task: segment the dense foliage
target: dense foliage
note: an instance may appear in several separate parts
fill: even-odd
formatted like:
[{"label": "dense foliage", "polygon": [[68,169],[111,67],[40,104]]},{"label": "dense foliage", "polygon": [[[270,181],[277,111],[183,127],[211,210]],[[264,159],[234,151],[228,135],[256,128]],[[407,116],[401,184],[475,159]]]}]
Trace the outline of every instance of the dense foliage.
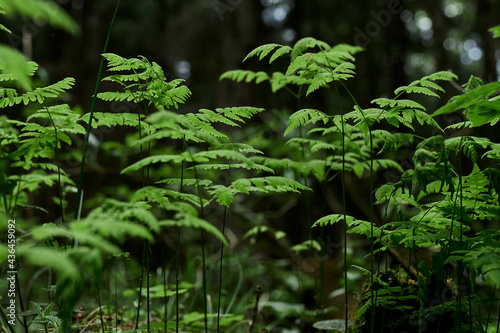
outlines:
[{"label": "dense foliage", "polygon": [[[64,103],[67,94],[78,86],[73,78],[64,78],[53,84],[40,84],[38,65],[10,46],[0,45],[0,108],[6,111],[0,117],[0,197],[2,277],[14,271],[16,296],[9,296],[10,280],[2,279],[2,327],[9,332],[38,330],[68,332],[98,331],[255,332],[313,332],[324,330],[363,332],[498,332],[498,286],[500,282],[499,220],[500,216],[500,143],[480,135],[483,128],[496,125],[500,118],[500,82],[485,83],[473,75],[461,88],[462,92],[436,109],[427,108],[460,78],[448,71],[435,72],[398,88],[386,97],[372,97],[370,106],[361,106],[351,93],[346,83],[369,78],[356,77],[355,59],[363,48],[346,44],[332,45],[308,36],[290,46],[273,43],[257,47],[242,60],[265,62],[261,71],[237,69],[223,73],[219,79],[270,86],[272,93],[287,91],[296,101],[296,110],[243,106],[180,111],[193,94],[182,79],[169,79],[159,64],[142,56],[128,58],[108,52],[106,43],[91,109],[88,113]],[[0,1],[5,14],[46,20],[73,33],[76,27],[69,17],[45,1]],[[324,110],[301,107],[319,91],[332,96],[338,107]],[[102,158],[115,165],[104,179],[91,179]],[[347,201],[348,188],[358,181],[364,184],[355,207]],[[95,108],[97,98],[109,104],[110,112]],[[8,304],[16,299],[15,319],[9,318]],[[331,257],[341,262],[331,267]]]}]

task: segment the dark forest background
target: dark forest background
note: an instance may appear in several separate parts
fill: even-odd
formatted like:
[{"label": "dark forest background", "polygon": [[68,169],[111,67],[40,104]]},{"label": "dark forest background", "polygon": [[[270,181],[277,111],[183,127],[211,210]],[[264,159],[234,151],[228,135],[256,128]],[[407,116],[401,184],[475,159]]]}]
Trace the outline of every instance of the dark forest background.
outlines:
[{"label": "dark forest background", "polygon": [[[356,60],[358,80],[349,83],[349,87],[362,106],[367,107],[372,99],[389,94],[396,88],[424,75],[441,70],[450,70],[459,75],[462,85],[472,73],[487,82],[497,81],[500,70],[500,41],[493,39],[487,29],[499,24],[500,2],[492,0],[468,1],[459,0],[421,1],[400,0],[352,1],[313,0],[307,1],[280,0],[143,0],[139,1],[122,1],[108,51],[127,57],[142,55],[160,64],[171,79],[178,77],[185,78],[193,94],[187,107],[192,109],[239,105],[252,105],[270,108],[276,105],[295,107],[292,97],[283,92],[271,97],[270,88],[217,80],[225,70],[243,68],[258,70],[270,70],[254,60],[240,64],[246,54],[259,45],[267,43],[292,44],[302,37],[311,36],[332,45],[343,43],[360,45],[367,49]],[[51,82],[69,75],[76,78],[78,89],[74,89],[71,104],[89,108],[103,46],[117,0],[57,0],[59,4],[68,11],[81,27],[81,33],[76,38],[62,31],[51,28],[42,21],[33,23],[20,20],[9,22],[15,35],[8,41],[44,67]],[[323,108],[331,107],[328,98],[317,92],[311,102]]]}]

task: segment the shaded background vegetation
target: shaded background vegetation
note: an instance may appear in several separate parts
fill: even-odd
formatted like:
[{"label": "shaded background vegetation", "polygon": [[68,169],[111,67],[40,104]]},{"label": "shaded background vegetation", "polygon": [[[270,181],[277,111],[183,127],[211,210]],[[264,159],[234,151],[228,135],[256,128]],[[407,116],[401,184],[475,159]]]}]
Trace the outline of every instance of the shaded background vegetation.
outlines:
[{"label": "shaded background vegetation", "polygon": [[[179,77],[185,79],[193,94],[186,105],[181,106],[181,112],[190,112],[200,109],[241,105],[285,109],[291,112],[305,106],[313,106],[330,113],[338,113],[335,96],[317,91],[299,105],[296,99],[284,90],[272,95],[268,83],[258,85],[217,80],[225,70],[240,68],[267,71],[280,68],[280,62],[264,68],[255,60],[240,64],[245,55],[257,46],[267,43],[292,44],[302,37],[311,36],[332,45],[343,43],[360,45],[367,49],[357,57],[357,79],[348,82],[349,88],[361,106],[368,107],[371,100],[381,96],[391,96],[393,90],[423,76],[439,70],[451,70],[459,76],[460,82],[446,87],[449,96],[454,95],[471,74],[481,77],[486,83],[500,79],[500,39],[493,39],[487,29],[499,24],[500,2],[488,0],[470,1],[461,0],[419,1],[404,0],[352,1],[312,0],[308,1],[292,0],[151,0],[131,1],[123,0],[111,38],[109,51],[128,58],[143,55],[161,65],[170,80]],[[68,97],[68,104],[88,112],[100,62],[100,55],[117,0],[57,0],[81,26],[81,34],[75,38],[61,31],[52,29],[42,21],[33,23],[22,20],[14,20],[8,23],[14,33],[13,38],[5,42],[17,47],[45,69],[46,77],[40,77],[47,82],[53,82],[68,76],[76,77],[77,86]],[[110,186],[123,184],[116,159],[98,155],[90,157],[85,186],[89,193],[100,191],[104,178]],[[308,212],[303,206],[295,207],[292,213],[286,214],[296,202],[290,203],[272,216],[291,237],[293,242],[303,241],[311,223],[324,213],[313,210],[314,218],[296,212]],[[362,183],[353,178],[349,184],[350,213],[362,218],[368,215],[367,197],[360,201],[358,188]],[[97,106],[98,111],[122,111],[133,106],[125,104],[112,104],[102,103]],[[330,208],[339,208],[339,184],[334,181],[329,202]],[[264,211],[274,209],[270,202],[254,202]],[[269,124],[269,131],[263,135],[271,139],[280,134]],[[101,141],[122,137],[118,132],[112,132]],[[262,245],[263,251],[273,252],[273,246],[268,242]],[[78,173],[78,163],[68,166],[75,177]],[[445,96],[439,101],[433,100],[428,103],[444,103],[449,99]],[[338,249],[338,239],[332,239],[333,248]],[[335,262],[328,262],[332,270],[338,269]],[[320,192],[310,198],[318,201]],[[339,286],[331,282],[330,291]]]}]

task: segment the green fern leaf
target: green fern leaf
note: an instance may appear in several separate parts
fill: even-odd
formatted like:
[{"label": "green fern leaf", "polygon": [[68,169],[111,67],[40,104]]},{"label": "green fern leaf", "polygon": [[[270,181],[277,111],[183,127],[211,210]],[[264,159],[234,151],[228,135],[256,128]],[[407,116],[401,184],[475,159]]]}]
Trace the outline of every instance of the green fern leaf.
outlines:
[{"label": "green fern leaf", "polygon": [[214,226],[205,220],[198,217],[183,213],[179,213],[175,215],[176,220],[164,220],[159,222],[159,225],[163,227],[174,227],[174,226],[178,227],[197,228],[202,229],[211,234],[217,237],[226,246],[228,246],[227,240],[223,234]]},{"label": "green fern leaf", "polygon": [[221,185],[214,185],[209,188],[208,193],[214,197],[217,203],[218,203],[227,207],[230,207],[234,198],[234,197],[238,192],[237,190],[232,188]]},{"label": "green fern leaf", "polygon": [[222,74],[219,78],[219,80],[228,79],[238,82],[245,81],[246,83],[250,83],[255,79],[256,85],[262,82],[270,79],[267,73],[261,71],[255,72],[248,70],[230,70]]},{"label": "green fern leaf", "polygon": [[[94,112],[93,117],[92,127],[96,128],[100,126],[112,127],[119,126],[128,126],[137,127],[139,123],[138,117],[144,118],[144,115],[140,115],[129,113],[114,113]],[[89,122],[90,113],[88,113],[84,115],[83,114],[82,119],[85,123]]]},{"label": "green fern leaf", "polygon": [[426,95],[434,97],[439,97],[439,95],[434,92],[430,89],[425,87],[411,86],[403,86],[398,88],[393,92],[397,95],[403,92],[408,93],[417,93]]},{"label": "green fern leaf", "polygon": [[328,122],[329,118],[326,114],[320,111],[313,109],[302,109],[292,114],[289,119],[289,123],[284,134],[285,137],[287,135],[295,129],[301,126],[305,126],[306,124],[313,123],[313,124],[319,121],[323,121],[324,125]]},{"label": "green fern leaf", "polygon": [[255,56],[259,56],[259,60],[261,60],[277,48],[270,60],[269,63],[271,63],[276,59],[281,56],[288,53],[292,50],[289,46],[284,46],[277,44],[271,43],[273,44],[266,44],[258,47],[253,50],[244,58],[243,62],[244,62],[248,59]]},{"label": "green fern leaf", "polygon": [[306,93],[306,96],[313,92],[321,87],[325,86],[336,78],[330,73],[317,73],[314,77]]},{"label": "green fern leaf", "polygon": [[385,98],[378,98],[371,101],[371,103],[377,104],[383,108],[387,106],[391,108],[396,107],[408,108],[413,109],[420,109],[425,110],[425,107],[423,106],[419,103],[412,100],[405,99],[397,100]]},{"label": "green fern leaf", "polygon": [[[319,219],[313,224],[311,228],[315,227],[320,226],[332,225],[336,223],[344,220],[344,215],[340,214],[330,214]],[[346,218],[346,222],[348,226],[352,225],[355,220],[352,216],[347,215]]]},{"label": "green fern leaf", "polygon": [[152,164],[161,163],[169,163],[167,162],[180,163],[187,159],[186,155],[155,155],[144,158],[137,162],[127,167],[121,171],[121,175],[132,171],[136,171],[148,166]]},{"label": "green fern leaf", "polygon": [[487,99],[487,97],[491,95],[500,90],[500,82],[492,82],[485,85],[479,87],[457,97],[449,102],[449,103],[442,107],[432,114],[433,117],[440,115],[450,113],[462,109],[467,108],[478,103]]},{"label": "green fern leaf", "polygon": [[328,50],[331,48],[330,47],[327,43],[323,42],[311,37],[306,37],[297,41],[294,46],[291,52],[291,58],[292,62],[301,54],[306,50],[312,48],[318,47],[322,50]]}]

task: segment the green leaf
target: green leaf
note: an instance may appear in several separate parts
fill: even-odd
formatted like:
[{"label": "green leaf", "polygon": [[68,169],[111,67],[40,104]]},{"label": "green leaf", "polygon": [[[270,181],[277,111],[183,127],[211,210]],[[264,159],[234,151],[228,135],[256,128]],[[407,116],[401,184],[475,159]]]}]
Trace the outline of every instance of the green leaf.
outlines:
[{"label": "green leaf", "polygon": [[284,134],[285,137],[287,135],[295,129],[301,126],[305,126],[306,124],[313,123],[313,124],[319,121],[323,121],[324,125],[328,122],[329,118],[326,114],[320,111],[313,109],[302,109],[292,114],[289,118],[289,123]]},{"label": "green leaf", "polygon": [[48,21],[52,26],[64,29],[68,32],[74,34],[80,30],[76,23],[56,2],[45,0],[25,0],[21,1],[17,0],[1,0],[2,9],[6,15],[11,16],[17,14],[35,21]]},{"label": "green leaf", "polygon": [[284,46],[277,44],[271,43],[273,44],[266,44],[258,47],[253,50],[244,58],[243,62],[244,62],[248,59],[255,56],[259,56],[259,60],[261,60],[277,48],[270,60],[269,63],[271,63],[279,57],[290,52],[292,49],[288,46]]},{"label": "green leaf", "polygon": [[497,92],[500,88],[500,81],[492,82],[479,87],[471,91],[461,95],[456,98],[452,99],[449,103],[442,107],[432,114],[433,117],[444,114],[446,114],[462,109],[467,108],[477,103],[485,100],[489,96]]},{"label": "green leaf", "polygon": [[311,37],[306,37],[297,41],[294,46],[292,50],[291,57],[292,61],[294,60],[301,54],[306,50],[311,48],[318,47],[322,50],[329,50],[330,46],[326,43],[324,42]]},{"label": "green leaf", "polygon": [[470,106],[467,111],[466,114],[467,117],[472,124],[473,127],[481,126],[488,123],[493,127],[500,119],[500,100],[493,101],[484,101],[476,103]]},{"label": "green leaf", "polygon": [[0,45],[0,70],[2,71],[3,81],[7,78],[16,80],[23,89],[27,91],[33,91],[32,83],[30,77],[33,72],[33,63],[28,61],[28,58],[21,53],[15,49],[4,45]]},{"label": "green leaf", "polygon": [[492,34],[494,39],[495,38],[499,38],[500,36],[500,26],[497,26],[493,27],[487,30],[490,31]]}]

